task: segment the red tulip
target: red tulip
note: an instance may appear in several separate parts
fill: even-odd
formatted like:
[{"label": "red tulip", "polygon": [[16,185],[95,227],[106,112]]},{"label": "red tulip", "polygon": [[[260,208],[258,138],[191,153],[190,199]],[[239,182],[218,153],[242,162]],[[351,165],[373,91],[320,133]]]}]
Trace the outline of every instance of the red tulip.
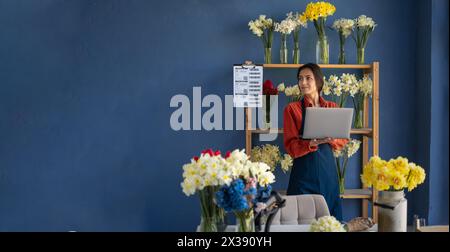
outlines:
[{"label": "red tulip", "polygon": [[278,93],[278,92],[277,88],[275,88],[272,81],[270,80],[266,80],[263,84],[263,94],[266,95],[277,95]]}]

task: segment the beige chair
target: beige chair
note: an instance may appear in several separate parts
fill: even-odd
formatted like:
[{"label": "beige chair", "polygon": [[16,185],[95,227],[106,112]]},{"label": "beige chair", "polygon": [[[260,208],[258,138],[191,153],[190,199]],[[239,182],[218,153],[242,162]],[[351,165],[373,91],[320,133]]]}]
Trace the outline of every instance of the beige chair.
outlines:
[{"label": "beige chair", "polygon": [[289,196],[283,195],[283,198],[286,199],[286,203],[285,207],[281,208],[274,217],[273,221],[271,226],[284,225],[306,225],[310,224],[315,220],[323,216],[329,216],[330,214],[326,201],[322,195],[307,194],[305,195],[291,195]]}]

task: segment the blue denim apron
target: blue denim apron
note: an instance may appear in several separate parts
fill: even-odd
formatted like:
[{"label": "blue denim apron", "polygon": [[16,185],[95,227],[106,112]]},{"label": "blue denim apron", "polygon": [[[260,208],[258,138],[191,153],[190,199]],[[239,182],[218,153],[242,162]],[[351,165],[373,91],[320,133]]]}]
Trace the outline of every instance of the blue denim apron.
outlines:
[{"label": "blue denim apron", "polygon": [[[337,173],[335,160],[330,144],[320,144],[317,151],[309,153],[307,155],[294,159],[294,162],[289,181],[287,195],[310,194],[319,194],[323,195],[327,203],[331,215],[340,221],[342,221],[342,201],[340,197]],[[302,125],[299,134],[303,135],[305,112],[304,102],[302,98],[301,102],[302,112]]]}]

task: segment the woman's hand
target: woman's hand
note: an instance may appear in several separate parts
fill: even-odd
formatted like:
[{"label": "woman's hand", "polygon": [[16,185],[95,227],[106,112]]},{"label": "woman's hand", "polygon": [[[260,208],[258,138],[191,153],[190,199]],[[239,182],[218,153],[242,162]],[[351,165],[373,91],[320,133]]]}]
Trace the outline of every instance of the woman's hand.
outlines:
[{"label": "woman's hand", "polygon": [[329,143],[334,140],[333,139],[328,137],[329,138],[317,139],[312,139],[310,142],[310,147],[315,147],[321,144],[328,143]]}]

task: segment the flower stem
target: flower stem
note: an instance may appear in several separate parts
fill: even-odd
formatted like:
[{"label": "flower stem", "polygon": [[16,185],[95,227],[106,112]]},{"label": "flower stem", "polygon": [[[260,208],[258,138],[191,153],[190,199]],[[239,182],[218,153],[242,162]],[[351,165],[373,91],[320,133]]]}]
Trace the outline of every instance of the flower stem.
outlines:
[{"label": "flower stem", "polygon": [[345,61],[345,37],[340,31],[339,35],[340,39],[340,51],[339,60],[339,64],[343,64],[347,63]]}]

